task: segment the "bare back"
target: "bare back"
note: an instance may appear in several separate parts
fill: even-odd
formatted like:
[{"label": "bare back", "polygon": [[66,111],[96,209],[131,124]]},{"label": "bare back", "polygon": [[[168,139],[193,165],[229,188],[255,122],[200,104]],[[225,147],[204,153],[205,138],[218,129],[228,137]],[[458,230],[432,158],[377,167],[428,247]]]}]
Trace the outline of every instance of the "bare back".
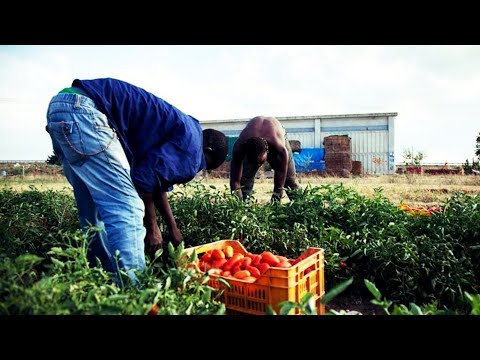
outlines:
[{"label": "bare back", "polygon": [[270,146],[276,150],[280,147],[285,147],[285,131],[279,120],[273,117],[258,116],[253,118],[248,122],[246,126],[242,131],[237,141],[240,143],[242,143],[248,139],[254,137],[260,137],[266,139]]}]

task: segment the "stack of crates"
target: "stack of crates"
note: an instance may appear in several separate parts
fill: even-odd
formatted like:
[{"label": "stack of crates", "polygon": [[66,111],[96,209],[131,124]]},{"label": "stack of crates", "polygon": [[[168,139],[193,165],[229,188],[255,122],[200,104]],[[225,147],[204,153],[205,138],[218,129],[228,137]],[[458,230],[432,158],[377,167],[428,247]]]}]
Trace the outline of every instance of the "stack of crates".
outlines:
[{"label": "stack of crates", "polygon": [[[219,275],[209,275],[208,284],[216,289],[223,290],[220,300],[225,304],[228,314],[238,313],[258,315],[266,315],[267,305],[271,306],[278,314],[280,310],[279,303],[285,301],[300,302],[303,296],[310,292],[313,296],[318,315],[325,313],[325,306],[320,301],[325,292],[324,277],[324,252],[322,248],[308,247],[301,256],[306,258],[288,268],[271,267],[253,283],[230,277],[224,279],[229,283],[230,288],[218,280]],[[238,240],[221,240],[218,241],[185,249],[186,254],[191,255],[195,249],[197,256],[214,249],[221,249],[228,245],[232,246],[235,252],[246,254],[246,250]]]}]

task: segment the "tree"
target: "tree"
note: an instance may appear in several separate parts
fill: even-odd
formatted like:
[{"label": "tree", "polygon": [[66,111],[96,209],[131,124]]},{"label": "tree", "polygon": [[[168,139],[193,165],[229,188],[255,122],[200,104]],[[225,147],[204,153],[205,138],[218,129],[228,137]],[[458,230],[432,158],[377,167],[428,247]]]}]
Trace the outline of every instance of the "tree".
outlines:
[{"label": "tree", "polygon": [[58,156],[54,153],[47,158],[46,163],[52,165],[61,165],[59,161]]},{"label": "tree", "polygon": [[423,152],[419,151],[416,151],[412,149],[405,149],[402,154],[402,155],[404,159],[405,165],[414,165],[418,166],[422,163],[421,162],[426,156]]},{"label": "tree", "polygon": [[476,149],[475,153],[479,159],[480,161],[480,132],[476,139]]},{"label": "tree", "polygon": [[468,158],[466,161],[463,165],[464,171],[464,173],[468,175],[473,174],[478,174],[480,170],[480,132],[476,139],[476,147],[475,154],[476,154],[478,158],[476,162],[475,163],[475,159],[472,159],[472,164],[469,163]]},{"label": "tree", "polygon": [[464,170],[464,172],[466,175],[470,175],[476,172],[480,171],[480,159],[479,161],[475,161],[475,159],[472,159],[472,164],[469,163],[468,159],[466,159],[466,162],[462,165]]}]

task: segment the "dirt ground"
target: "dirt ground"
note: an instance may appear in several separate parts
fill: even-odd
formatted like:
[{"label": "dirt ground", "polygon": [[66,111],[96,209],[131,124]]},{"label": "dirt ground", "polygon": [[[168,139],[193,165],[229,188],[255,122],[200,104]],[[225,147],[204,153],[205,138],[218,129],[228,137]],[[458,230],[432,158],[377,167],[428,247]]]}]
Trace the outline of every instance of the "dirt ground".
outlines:
[{"label": "dirt ground", "polygon": [[342,310],[361,313],[359,314],[353,313],[350,315],[385,315],[385,313],[381,307],[375,305],[370,302],[372,298],[367,298],[362,296],[358,294],[340,294],[329,302],[326,306],[326,311],[331,310],[339,311]]}]

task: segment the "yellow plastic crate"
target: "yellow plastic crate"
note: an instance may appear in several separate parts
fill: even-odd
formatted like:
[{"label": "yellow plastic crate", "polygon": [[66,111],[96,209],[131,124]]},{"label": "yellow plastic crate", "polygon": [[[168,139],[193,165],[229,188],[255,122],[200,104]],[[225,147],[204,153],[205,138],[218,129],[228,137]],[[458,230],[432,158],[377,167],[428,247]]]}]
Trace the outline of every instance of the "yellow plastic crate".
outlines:
[{"label": "yellow plastic crate", "polygon": [[[306,293],[310,292],[314,297],[318,315],[325,313],[325,306],[320,301],[325,292],[324,277],[324,251],[320,248],[308,247],[302,255],[306,255],[306,258],[289,268],[270,267],[266,272],[253,283],[231,278],[224,278],[232,286],[229,288],[218,281],[219,275],[211,275],[208,284],[214,288],[224,290],[220,298],[229,313],[238,313],[258,315],[265,315],[268,304],[279,314],[278,304],[283,301],[299,302]],[[228,245],[232,246],[235,252],[248,253],[238,240],[221,240],[218,241],[185,249],[185,252],[189,255],[195,250],[198,255],[213,249],[221,249]],[[306,274],[303,272],[311,266],[312,270]]]}]

